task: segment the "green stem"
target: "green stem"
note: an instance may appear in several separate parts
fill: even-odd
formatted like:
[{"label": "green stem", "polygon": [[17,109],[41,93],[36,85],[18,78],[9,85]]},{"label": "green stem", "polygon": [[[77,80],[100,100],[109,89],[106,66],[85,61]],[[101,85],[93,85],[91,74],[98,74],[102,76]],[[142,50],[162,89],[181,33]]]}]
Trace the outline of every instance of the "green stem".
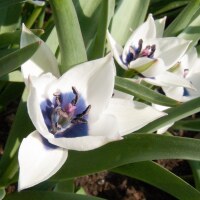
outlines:
[{"label": "green stem", "polygon": [[31,15],[26,22],[26,27],[31,28],[33,25],[35,21],[38,17],[42,11],[44,9],[41,7],[35,7],[32,14]]}]

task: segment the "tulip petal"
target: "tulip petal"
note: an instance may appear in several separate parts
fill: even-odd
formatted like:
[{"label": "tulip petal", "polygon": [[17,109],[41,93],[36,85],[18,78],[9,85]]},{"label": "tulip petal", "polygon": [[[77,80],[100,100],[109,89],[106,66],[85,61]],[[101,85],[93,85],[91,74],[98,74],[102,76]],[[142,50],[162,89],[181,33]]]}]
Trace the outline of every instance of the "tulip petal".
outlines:
[{"label": "tulip petal", "polygon": [[186,51],[190,43],[191,42],[183,39],[173,37],[169,37],[167,38],[158,38],[153,41],[152,41],[156,46],[156,50],[154,56],[155,58],[159,58],[163,60],[167,68],[171,67],[172,66],[177,63],[184,54]]},{"label": "tulip petal", "polygon": [[122,45],[121,47],[114,39],[108,31],[107,32],[107,37],[109,44],[110,44],[113,55],[118,64],[124,69],[127,70],[127,66],[122,62],[122,57],[121,59],[123,51]]},{"label": "tulip petal", "polygon": [[166,96],[176,100],[179,101],[183,101],[184,88],[182,87],[162,87],[163,90]]},{"label": "tulip petal", "polygon": [[134,96],[128,94],[124,92],[116,90],[114,90],[113,97],[116,98],[126,99],[129,100],[133,100]]},{"label": "tulip petal", "polygon": [[112,97],[114,85],[114,77],[116,73],[116,72],[113,59],[111,54],[108,54],[106,57],[92,61],[84,63],[73,68],[64,74],[60,79],[60,83],[64,88],[67,85],[76,86],[77,90],[82,92],[83,97],[84,97],[87,104],[92,106],[91,107],[90,114],[91,119],[92,117],[95,121],[105,108],[108,103],[109,99]]},{"label": "tulip petal", "polygon": [[95,122],[91,123],[89,123],[89,136],[85,136],[72,138],[63,138],[65,137],[59,138],[50,138],[48,139],[50,143],[54,144],[61,147],[72,150],[83,151],[91,150],[99,147],[110,142],[122,139],[120,135],[118,133],[118,129],[117,122],[115,117],[111,115],[102,114],[100,118],[100,119]]},{"label": "tulip petal", "polygon": [[34,42],[38,41],[42,42],[40,46],[33,56],[21,66],[22,73],[26,84],[28,84],[27,78],[28,80],[29,75],[34,76],[38,76],[45,72],[50,72],[56,76],[57,77],[59,77],[59,71],[57,62],[55,57],[49,48],[41,39],[36,36],[28,29],[23,25],[21,37],[20,46],[21,48],[26,46]]},{"label": "tulip petal", "polygon": [[34,131],[26,138],[22,141],[19,151],[19,155],[18,156],[20,169],[19,178],[18,190],[21,190],[35,185],[46,180],[57,172],[65,162],[67,158],[69,152],[65,149],[52,147],[47,145],[44,143],[42,138],[38,132]]},{"label": "tulip petal", "polygon": [[47,95],[44,95],[47,93],[48,89],[49,86],[57,80],[52,74],[48,73],[38,77],[32,77],[30,81],[31,81],[30,87],[30,91],[27,102],[28,112],[31,119],[35,127],[40,133],[43,137],[48,138],[49,136],[53,137],[53,135],[49,133],[48,129],[45,123],[44,118],[42,114],[40,104],[41,106],[41,102],[45,101],[47,97]]},{"label": "tulip petal", "polygon": [[158,58],[159,59],[153,59],[145,57],[141,57],[131,62],[129,67],[130,69],[134,69],[145,76],[146,77],[154,77],[159,74],[164,72],[165,71],[165,67],[163,62],[162,60]]},{"label": "tulip petal", "polygon": [[135,101],[131,101],[122,99],[112,98],[108,107],[107,112],[108,113],[116,117],[118,126],[119,126],[119,132],[121,136],[122,136],[137,130],[141,128],[147,124],[167,114],[164,113],[159,111],[158,111],[152,107],[142,103]]},{"label": "tulip petal", "polygon": [[191,88],[193,89],[194,87],[189,81],[185,79],[170,72],[166,71],[164,73],[160,74],[159,74],[153,78],[143,78],[143,80],[151,84],[159,86],[180,86],[184,87]]},{"label": "tulip petal", "polygon": [[162,37],[163,37],[164,27],[165,29],[166,16],[160,19],[155,20],[156,32],[156,36],[157,38]]},{"label": "tulip petal", "polygon": [[156,37],[156,28],[154,20],[151,14],[150,13],[146,21],[137,28],[132,34],[125,45],[123,53],[123,59],[125,59],[129,51],[129,47],[132,45],[133,46],[137,46],[140,39],[144,40],[144,41],[150,38],[152,38],[152,39]]}]

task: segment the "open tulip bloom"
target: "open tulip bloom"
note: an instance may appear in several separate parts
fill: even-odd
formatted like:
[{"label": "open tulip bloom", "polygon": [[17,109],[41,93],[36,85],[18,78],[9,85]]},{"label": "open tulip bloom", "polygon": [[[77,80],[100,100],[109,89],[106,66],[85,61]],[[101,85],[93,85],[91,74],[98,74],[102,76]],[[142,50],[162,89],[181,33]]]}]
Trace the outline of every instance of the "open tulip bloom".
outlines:
[{"label": "open tulip bloom", "polygon": [[183,56],[177,64],[176,68],[174,69],[173,73],[180,77],[182,77],[189,82],[194,86],[194,89],[192,89],[184,87],[178,87],[172,86],[164,87],[162,88],[166,96],[170,97],[179,101],[180,101],[184,102],[195,98],[200,96],[200,78],[199,80],[200,72],[200,67],[199,69],[200,63],[200,58],[198,57],[196,49],[193,47]]},{"label": "open tulip bloom", "polygon": [[187,49],[190,42],[180,38],[174,37],[170,37],[162,38],[164,28],[165,24],[165,17],[158,20],[154,20],[151,14],[150,14],[145,22],[138,27],[132,34],[126,43],[124,48],[119,44],[118,44],[108,31],[107,34],[107,38],[114,56],[119,65],[124,69],[130,71],[134,70],[138,72],[142,79],[151,84],[163,87],[164,86],[173,86],[171,85],[179,86],[183,86],[187,88],[194,88],[189,82],[178,76],[168,71],[173,65],[177,63],[179,59],[183,56]]},{"label": "open tulip bloom", "polygon": [[[161,117],[165,114],[151,107],[139,102],[133,101],[129,98],[119,98],[113,97],[114,86],[115,68],[111,53],[103,58],[77,65],[65,73],[59,78],[53,75],[58,74],[56,60],[52,53],[42,40],[41,46],[31,59],[22,66],[22,71],[26,82],[29,88],[29,94],[27,102],[28,112],[36,130],[28,135],[22,142],[20,147],[18,156],[20,169],[18,190],[21,190],[35,185],[47,179],[57,172],[66,161],[68,154],[68,150],[86,151],[97,148],[109,142],[119,140],[125,135],[137,130],[148,123]],[[25,46],[34,41],[40,40],[24,27],[22,33],[21,42],[21,46]],[[54,64],[53,72],[51,71]]]}]

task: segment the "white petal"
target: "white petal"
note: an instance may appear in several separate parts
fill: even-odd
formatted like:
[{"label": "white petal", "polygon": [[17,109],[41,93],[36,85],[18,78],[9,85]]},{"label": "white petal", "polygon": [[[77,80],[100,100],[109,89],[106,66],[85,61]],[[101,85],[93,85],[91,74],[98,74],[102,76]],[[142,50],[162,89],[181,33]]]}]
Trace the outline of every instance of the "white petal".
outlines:
[{"label": "white petal", "polygon": [[183,87],[162,87],[163,90],[166,96],[176,100],[179,101],[183,101],[183,97],[184,91]]},{"label": "white petal", "polygon": [[122,59],[122,54],[123,50],[122,46],[117,43],[108,31],[107,32],[107,37],[109,44],[110,44],[113,55],[118,64],[124,69],[127,70],[127,66],[123,63],[121,59]]},{"label": "white petal", "polygon": [[56,173],[66,161],[68,155],[68,151],[66,149],[58,148],[52,148],[49,146],[47,146],[43,143],[42,138],[38,132],[34,131],[26,138],[22,141],[19,151],[19,155],[18,156],[20,169],[19,178],[18,190],[22,190],[26,188],[31,187],[37,184],[46,180]]},{"label": "white petal", "polygon": [[163,134],[172,126],[173,126],[174,123],[170,123],[170,124],[163,126],[165,127],[160,128],[157,130],[157,134]]},{"label": "white petal", "polygon": [[33,124],[34,124],[35,127],[40,133],[42,135],[46,138],[50,137],[49,136],[53,137],[53,135],[49,133],[49,132],[45,123],[44,120],[41,110],[40,103],[41,105],[42,101],[45,101],[47,97],[46,92],[48,91],[48,87],[53,83],[51,82],[55,82],[57,79],[49,73],[48,73],[38,77],[33,77],[31,78],[30,91],[27,102],[28,112]]},{"label": "white petal", "polygon": [[114,86],[114,77],[116,73],[116,69],[115,68],[113,59],[111,54],[108,54],[106,57],[96,60],[84,63],[77,66],[73,68],[66,73],[60,78],[61,80],[61,85],[65,86],[67,84],[76,87],[78,91],[82,92],[88,105],[91,105],[90,115],[91,119],[92,117],[95,121],[101,113],[105,108],[108,103],[109,99],[112,97]]},{"label": "white petal", "polygon": [[28,0],[27,2],[33,4],[37,6],[44,6],[45,4],[45,2],[43,1],[32,0]]},{"label": "white petal", "polygon": [[182,56],[183,56],[187,49],[190,43],[191,42],[183,39],[173,37],[169,37],[167,38],[158,38],[153,41],[153,42],[156,46],[156,50],[154,56],[155,58],[159,58],[163,60],[166,66],[166,67],[170,67],[178,62]]},{"label": "white petal", "polygon": [[123,58],[125,58],[129,50],[129,48],[132,44],[132,46],[137,46],[140,39],[143,39],[144,41],[150,38],[155,38],[156,36],[156,29],[155,25],[154,20],[151,14],[150,14],[145,22],[138,27],[133,33],[130,37],[125,45],[123,53]]},{"label": "white petal", "polygon": [[156,36],[157,38],[162,37],[163,37],[163,34],[166,20],[166,16],[160,19],[156,20],[155,19],[156,32]]},{"label": "white petal", "polygon": [[69,138],[63,138],[65,137],[59,138],[50,138],[48,139],[50,143],[54,144],[61,147],[72,150],[85,151],[94,149],[102,146],[110,142],[122,139],[118,132],[118,126],[116,118],[114,116],[106,114],[102,114],[100,118],[95,122],[90,122],[88,123],[89,129],[89,134],[88,136]]},{"label": "white petal", "polygon": [[[157,134],[162,134],[166,132],[174,123],[169,123],[171,124],[166,125],[161,128],[157,130]],[[169,108],[169,107],[156,104],[152,104],[153,107],[160,111],[163,111]]]},{"label": "white petal", "polygon": [[114,98],[118,98],[130,100],[133,100],[134,97],[131,95],[127,94],[127,93],[116,90],[114,90],[113,98],[114,96]]},{"label": "white petal", "polygon": [[108,107],[107,112],[108,113],[115,116],[117,118],[117,122],[119,127],[119,132],[121,136],[128,134],[141,128],[147,124],[165,115],[165,113],[158,111],[152,107],[142,103],[136,101],[132,101],[114,98],[112,98]]},{"label": "white petal", "polygon": [[144,78],[143,80],[151,84],[159,86],[180,86],[190,88],[194,88],[194,86],[187,80],[172,73],[167,71],[166,71],[161,74],[159,74],[152,79],[153,78]]},{"label": "white petal", "polygon": [[[160,59],[156,59],[154,60],[150,58],[144,57],[140,58],[139,58],[134,61],[131,62],[129,67],[130,69],[134,69],[145,76],[146,77],[154,77],[159,74],[164,72],[165,70],[166,72],[165,67],[163,61]],[[144,67],[147,66],[149,67]]]},{"label": "white petal", "polygon": [[42,42],[40,46],[33,56],[21,66],[21,68],[25,81],[26,84],[28,84],[27,78],[28,80],[29,75],[34,76],[38,76],[45,72],[50,72],[56,76],[59,77],[59,71],[57,62],[55,57],[49,48],[41,39],[36,36],[29,30],[23,25],[22,31],[20,44],[20,48],[24,47],[34,42],[38,41]]}]

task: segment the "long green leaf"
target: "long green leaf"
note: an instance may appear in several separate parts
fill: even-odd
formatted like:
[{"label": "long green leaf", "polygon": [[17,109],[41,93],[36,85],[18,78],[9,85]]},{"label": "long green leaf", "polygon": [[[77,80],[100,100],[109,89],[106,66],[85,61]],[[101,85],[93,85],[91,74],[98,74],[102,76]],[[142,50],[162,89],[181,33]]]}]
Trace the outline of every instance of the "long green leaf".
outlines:
[{"label": "long green leaf", "polygon": [[87,61],[87,57],[81,32],[78,20],[74,6],[72,1],[70,0],[59,0],[61,1],[53,0],[49,0],[52,9],[56,27],[59,41],[61,57],[61,63],[60,70],[61,74],[65,73],[66,71],[75,65],[83,62]]},{"label": "long green leaf", "polygon": [[7,74],[16,69],[33,55],[36,51],[40,45],[40,42],[36,42],[14,52],[7,55],[2,58],[0,58],[0,77]]},{"label": "long green leaf", "polygon": [[143,161],[145,162],[140,162],[122,166],[117,168],[112,169],[112,171],[121,174],[134,178],[138,179],[156,187],[174,196],[179,199],[183,200],[187,200],[191,198],[192,196],[192,200],[199,200],[200,198],[200,192],[198,191],[186,182],[184,181],[179,177],[164,168],[153,162],[149,161]]},{"label": "long green leaf", "polygon": [[194,131],[200,132],[200,119],[195,119],[191,120],[186,120],[178,121],[174,124],[172,128],[175,129],[181,130]]},{"label": "long green leaf", "polygon": [[183,38],[187,40],[191,40],[193,42],[190,45],[190,47],[195,46],[198,42],[200,38],[200,7],[194,15],[192,20],[189,24],[178,36],[178,37]]},{"label": "long green leaf", "polygon": [[153,132],[160,128],[161,128],[164,126],[182,119],[198,112],[200,112],[200,97],[195,99],[194,99],[180,105],[176,107],[165,110],[166,114],[167,113],[169,114],[156,120],[145,126],[145,127],[139,130],[142,132]]},{"label": "long green leaf", "polygon": [[110,29],[111,34],[115,39],[117,41],[122,45],[126,44],[125,43],[128,39],[131,34],[132,33],[130,29],[134,30],[144,21],[147,11],[149,4],[149,0],[127,0],[125,1],[121,0],[116,9],[115,15],[114,15],[111,26],[111,31]]},{"label": "long green leaf", "polygon": [[200,160],[200,141],[198,140],[186,138],[160,135],[148,134],[132,134],[123,140],[116,142],[111,143],[100,148],[90,151],[84,152],[70,151],[68,159],[61,169],[57,174],[52,177],[52,180],[64,180],[93,173],[98,171],[102,171],[107,169],[111,169],[125,164],[143,161],[161,159],[179,159]]},{"label": "long green leaf", "polygon": [[102,1],[103,0],[75,0],[73,1],[75,6],[75,7],[79,21],[86,49],[90,46],[91,42],[95,36],[99,22],[100,10],[100,5]]},{"label": "long green leaf", "polygon": [[[13,32],[8,32],[0,34],[0,47],[7,45],[14,44],[19,44],[20,42],[21,31],[19,30],[17,30]],[[38,35],[41,35],[44,31],[40,29],[33,29],[31,30],[34,34]]]},{"label": "long green leaf", "polygon": [[89,60],[100,58],[104,56],[105,47],[106,35],[106,34],[108,27],[111,18],[114,13],[115,2],[112,0],[105,0],[101,2],[100,14],[99,19],[98,26],[95,38],[88,51],[88,56]]},{"label": "long green leaf", "polygon": [[30,200],[36,200],[40,199],[45,200],[104,200],[101,198],[89,196],[81,195],[70,193],[52,192],[40,192],[36,191],[34,192],[22,192],[13,194],[6,196],[5,200]]},{"label": "long green leaf", "polygon": [[115,89],[116,89],[134,96],[139,97],[139,98],[149,102],[166,106],[171,106],[169,107],[175,106],[179,104],[180,103],[176,101],[163,95],[156,92],[142,85],[126,79],[120,77],[116,77],[115,80]]},{"label": "long green leaf", "polygon": [[24,89],[24,84],[20,83],[8,83],[6,87],[2,93],[1,92],[0,99],[0,106],[4,106],[3,107],[7,106],[10,102],[15,100],[21,96]]},{"label": "long green leaf", "polygon": [[19,22],[21,18],[21,15],[22,5],[18,4],[16,5],[12,5],[8,7],[3,7],[5,8],[0,7],[0,33],[2,33],[14,31],[18,28],[19,28]]},{"label": "long green leaf", "polygon": [[26,1],[28,0],[5,0],[7,1],[3,0],[0,0],[0,8],[8,7],[15,4],[21,3]]},{"label": "long green leaf", "polygon": [[26,103],[27,95],[27,90],[25,90],[18,108],[15,118],[14,122],[10,131],[9,134],[8,140],[7,140],[3,156],[1,157],[0,164],[0,185],[3,186],[8,185],[11,180],[15,177],[18,170],[18,167],[17,154],[20,143],[24,137],[25,137],[33,130],[34,130],[32,123],[29,118],[27,111]]},{"label": "long green leaf", "polygon": [[182,31],[186,28],[192,18],[194,14],[199,8],[200,4],[200,0],[191,0],[190,2],[185,8],[175,19],[167,28],[164,33],[164,36],[166,37],[172,36],[176,36]]},{"label": "long green leaf", "polygon": [[18,82],[23,82],[24,81],[22,75],[23,74],[19,71],[17,70],[15,71],[14,71],[1,77],[0,78],[1,81]]}]

